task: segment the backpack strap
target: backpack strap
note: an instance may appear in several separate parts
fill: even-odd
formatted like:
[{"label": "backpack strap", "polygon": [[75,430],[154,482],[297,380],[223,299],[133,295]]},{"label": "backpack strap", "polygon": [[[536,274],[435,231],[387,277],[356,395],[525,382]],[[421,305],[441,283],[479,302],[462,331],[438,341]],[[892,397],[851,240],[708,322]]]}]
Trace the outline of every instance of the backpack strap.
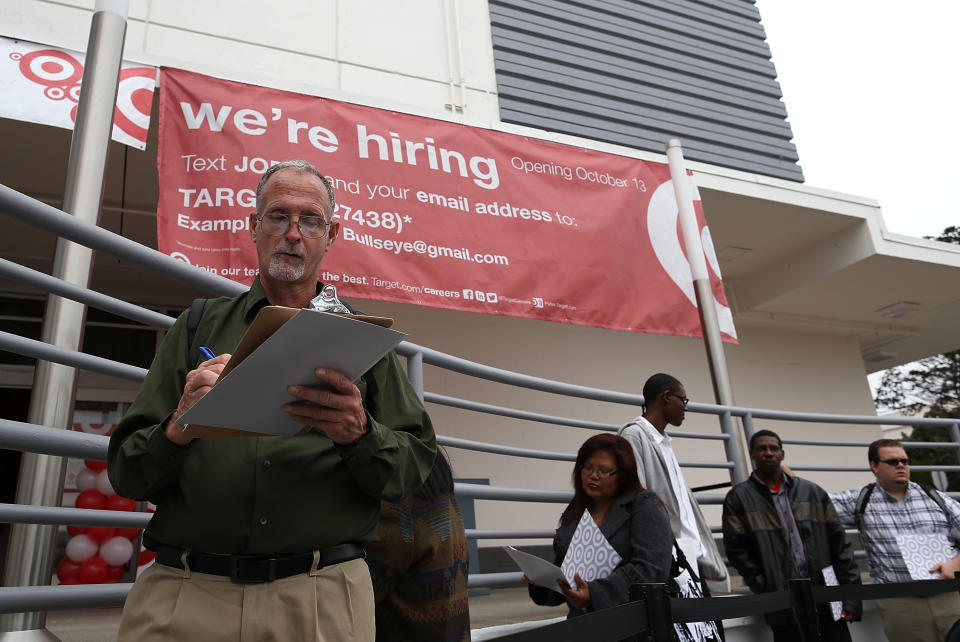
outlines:
[{"label": "backpack strap", "polygon": [[204,314],[206,307],[212,299],[208,298],[198,298],[193,301],[191,305],[187,320],[187,343],[188,357],[191,350],[197,330]]},{"label": "backpack strap", "polygon": [[[862,529],[862,522],[864,513],[871,494],[875,486],[874,482],[863,487],[856,502],[855,509],[855,521],[858,531]],[[941,495],[931,485],[922,484],[921,487],[943,512],[947,517],[949,521],[950,513]]]},{"label": "backpack strap", "polygon": [[945,514],[949,522],[951,516],[942,497],[933,486],[925,484],[920,485],[923,489]]},{"label": "backpack strap", "polygon": [[863,517],[867,504],[876,484],[874,482],[866,485],[862,488],[856,501],[854,515],[855,523],[857,530],[861,532],[861,536],[862,538]]}]

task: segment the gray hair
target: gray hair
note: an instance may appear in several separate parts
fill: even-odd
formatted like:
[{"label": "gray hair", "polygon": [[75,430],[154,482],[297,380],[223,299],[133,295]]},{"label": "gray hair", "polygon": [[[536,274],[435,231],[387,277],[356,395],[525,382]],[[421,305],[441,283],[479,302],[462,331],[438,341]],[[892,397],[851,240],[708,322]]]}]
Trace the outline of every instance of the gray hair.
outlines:
[{"label": "gray hair", "polygon": [[331,217],[336,208],[336,203],[332,185],[329,179],[321,173],[311,164],[304,160],[289,160],[274,164],[267,169],[262,176],[256,188],[256,205],[257,215],[261,214],[262,197],[262,193],[264,186],[272,175],[282,170],[290,170],[302,173],[309,173],[319,178],[325,187],[329,198]]}]

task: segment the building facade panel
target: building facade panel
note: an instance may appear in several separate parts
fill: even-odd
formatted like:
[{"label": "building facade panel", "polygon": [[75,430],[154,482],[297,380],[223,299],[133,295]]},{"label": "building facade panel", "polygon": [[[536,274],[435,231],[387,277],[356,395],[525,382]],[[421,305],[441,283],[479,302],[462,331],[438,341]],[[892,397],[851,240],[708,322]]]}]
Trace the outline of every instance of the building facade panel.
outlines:
[{"label": "building facade panel", "polygon": [[691,0],[578,2],[574,0],[490,0],[494,52],[502,120],[660,153],[667,138],[681,138],[687,158],[796,181],[803,179],[774,68],[756,8],[752,1],[696,2]]}]

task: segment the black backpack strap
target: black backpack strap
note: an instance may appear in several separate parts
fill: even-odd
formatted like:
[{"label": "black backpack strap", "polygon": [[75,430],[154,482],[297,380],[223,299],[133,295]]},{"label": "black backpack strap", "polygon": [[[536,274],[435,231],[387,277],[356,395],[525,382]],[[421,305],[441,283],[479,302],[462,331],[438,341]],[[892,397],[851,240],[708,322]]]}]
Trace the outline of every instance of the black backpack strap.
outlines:
[{"label": "black backpack strap", "polygon": [[191,305],[187,320],[187,342],[188,356],[192,348],[196,333],[207,306],[212,299],[206,298],[198,298],[193,301]]},{"label": "black backpack strap", "polygon": [[947,517],[948,522],[950,521],[951,515],[942,497],[933,486],[922,484],[921,487],[939,507]]},{"label": "black backpack strap", "polygon": [[870,483],[863,487],[856,501],[854,514],[855,524],[858,531],[862,531],[863,521],[863,517],[867,504],[876,484],[874,483]]},{"label": "black backpack strap", "polygon": [[671,578],[675,578],[680,575],[685,568],[696,583],[700,583],[699,575],[687,558],[680,547],[676,539],[673,540],[673,560],[671,566]]}]

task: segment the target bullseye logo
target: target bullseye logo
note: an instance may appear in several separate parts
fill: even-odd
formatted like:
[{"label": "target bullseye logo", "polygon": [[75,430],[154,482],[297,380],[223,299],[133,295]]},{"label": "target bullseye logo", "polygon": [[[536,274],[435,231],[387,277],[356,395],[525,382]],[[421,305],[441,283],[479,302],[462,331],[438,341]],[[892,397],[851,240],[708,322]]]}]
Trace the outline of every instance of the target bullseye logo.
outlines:
[{"label": "target bullseye logo", "polygon": [[[26,80],[42,86],[44,96],[51,101],[68,101],[74,103],[70,110],[70,119],[75,122],[84,68],[83,63],[75,57],[64,51],[47,48],[25,53],[15,52],[10,54],[10,58],[18,63],[19,71]],[[136,144],[141,149],[145,147],[150,118],[155,83],[156,69],[148,67],[126,67],[120,71],[118,84],[117,103],[114,113],[114,138],[128,144]]]},{"label": "target bullseye logo", "polygon": [[[690,265],[680,241],[678,233],[678,222],[679,212],[672,180],[668,180],[657,187],[650,199],[647,214],[647,227],[650,240],[658,260],[666,273],[682,292],[692,305],[697,306]],[[708,266],[717,278],[721,278],[720,269],[708,227],[703,226],[699,232]],[[737,336],[733,321],[732,312],[729,306],[717,299],[714,293],[714,299],[721,331],[733,337]],[[687,177],[690,182],[694,201],[701,200],[698,189],[692,177]]]}]

